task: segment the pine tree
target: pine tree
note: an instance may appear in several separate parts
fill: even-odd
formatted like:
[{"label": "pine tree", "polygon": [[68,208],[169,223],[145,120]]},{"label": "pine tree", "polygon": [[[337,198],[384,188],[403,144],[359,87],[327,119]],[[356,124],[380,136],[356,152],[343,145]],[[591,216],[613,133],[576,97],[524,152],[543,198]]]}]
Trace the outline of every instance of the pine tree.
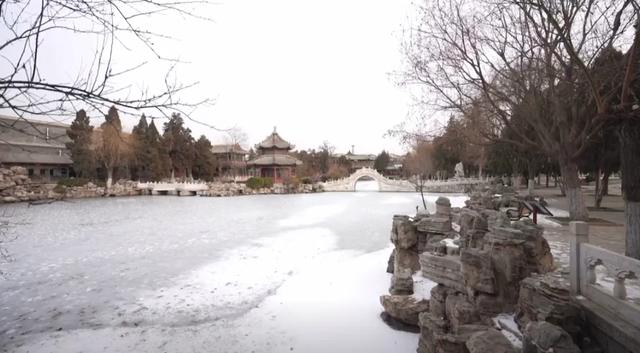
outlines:
[{"label": "pine tree", "polygon": [[183,120],[179,113],[173,113],[169,121],[164,124],[164,130],[162,140],[168,154],[171,164],[171,172],[173,177],[175,172],[186,177],[191,177],[191,173],[193,165],[194,155],[194,150],[193,146],[194,142],[190,129],[185,128]]},{"label": "pine tree", "polygon": [[85,111],[81,110],[76,113],[76,117],[70,126],[67,130],[67,135],[72,140],[65,145],[70,152],[74,170],[78,177],[87,178],[91,178],[95,176],[96,164],[94,155],[91,149],[91,138],[93,131],[93,126],[90,125],[90,120]]},{"label": "pine tree", "polygon": [[151,179],[158,181],[168,176],[171,168],[171,163],[167,152],[162,142],[162,139],[156,127],[153,118],[147,129],[147,141],[149,145],[151,154],[150,158],[151,160],[149,170],[150,168]]},{"label": "pine tree", "polygon": [[390,156],[387,152],[383,150],[376,158],[374,162],[374,167],[378,172],[383,173],[390,163]]},{"label": "pine tree", "polygon": [[152,152],[152,147],[148,138],[148,129],[149,129],[145,115],[143,114],[140,119],[138,124],[132,129],[132,149],[133,147],[131,162],[131,173],[132,179],[144,180],[146,181],[151,179],[151,169],[150,171]]},{"label": "pine tree", "polygon": [[212,146],[210,141],[202,134],[199,139],[194,144],[194,151],[193,176],[197,179],[208,180],[206,181],[212,180],[216,171],[216,162],[214,154],[212,152]]}]

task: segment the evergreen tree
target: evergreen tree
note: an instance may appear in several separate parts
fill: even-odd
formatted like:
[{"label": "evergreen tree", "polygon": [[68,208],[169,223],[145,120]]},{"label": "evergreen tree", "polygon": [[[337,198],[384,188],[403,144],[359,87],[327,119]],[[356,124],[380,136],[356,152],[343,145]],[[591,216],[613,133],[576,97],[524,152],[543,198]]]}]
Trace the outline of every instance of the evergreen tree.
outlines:
[{"label": "evergreen tree", "polygon": [[192,176],[191,173],[193,165],[194,155],[194,147],[193,149],[194,140],[191,134],[191,130],[184,126],[184,122],[179,113],[173,113],[169,121],[164,124],[164,130],[162,140],[169,157],[171,165],[172,178],[175,172],[188,178]]},{"label": "evergreen tree", "polygon": [[165,147],[162,142],[162,139],[156,127],[153,118],[147,129],[147,141],[149,145],[151,154],[150,159],[150,164],[149,168],[152,179],[158,181],[165,177],[169,176],[169,170],[171,169],[171,165],[168,154]]},{"label": "evergreen tree", "polygon": [[87,178],[91,178],[95,176],[96,165],[94,155],[91,149],[91,139],[93,131],[93,126],[90,125],[90,120],[85,111],[81,110],[76,113],[76,117],[70,126],[67,130],[67,134],[71,141],[66,143],[66,147],[70,152],[74,170],[78,177]]},{"label": "evergreen tree", "polygon": [[149,127],[145,115],[143,114],[140,119],[139,123],[132,129],[132,148],[133,148],[130,166],[131,175],[132,179],[145,180],[151,180],[151,169],[152,147],[148,137],[148,131]]},{"label": "evergreen tree", "polygon": [[203,135],[194,143],[194,152],[195,156],[193,166],[193,174],[194,178],[211,181],[216,171],[216,162],[214,154],[212,152],[212,146],[210,141]]},{"label": "evergreen tree", "polygon": [[389,166],[390,162],[390,156],[387,152],[383,150],[376,158],[374,162],[374,169],[381,173]]}]

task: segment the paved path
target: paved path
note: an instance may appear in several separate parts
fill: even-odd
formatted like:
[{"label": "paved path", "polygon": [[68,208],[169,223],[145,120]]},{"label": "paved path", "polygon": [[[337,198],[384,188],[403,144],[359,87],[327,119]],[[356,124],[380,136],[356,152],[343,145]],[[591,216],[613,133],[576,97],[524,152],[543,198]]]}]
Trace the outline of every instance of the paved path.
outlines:
[{"label": "paved path", "polygon": [[[602,204],[603,210],[595,211],[590,211],[590,217],[601,219],[611,224],[606,225],[602,225],[602,222],[598,223],[590,222],[590,243],[618,253],[623,254],[625,246],[624,236],[624,202],[621,195],[619,180],[612,181],[609,189],[610,195],[604,197]],[[542,188],[535,190],[537,194],[544,196],[547,201],[552,208],[564,210],[568,212],[568,202],[566,197],[562,197],[558,188]],[[568,242],[569,229],[568,225],[561,225],[553,227],[546,225],[548,235],[550,241],[559,241]],[[594,206],[594,187],[591,185],[583,187],[587,204],[590,207]]]},{"label": "paved path", "polygon": [[[590,218],[603,220],[590,222],[590,243],[623,255],[625,249],[624,206],[624,202],[621,195],[619,181],[615,180],[610,186],[610,196],[606,196],[601,205],[603,209],[590,211]],[[561,224],[542,216],[539,223],[545,227],[545,236],[549,242],[557,267],[564,275],[568,275],[569,263],[569,240],[570,233],[568,224]],[[543,188],[535,190],[537,194],[545,197],[550,207],[556,216],[568,216],[568,202],[566,197],[561,196],[558,188]],[[640,305],[640,280],[626,280],[627,290],[627,301],[636,305]],[[603,268],[597,269],[598,283],[606,287],[608,292],[612,292],[614,278]],[[594,186],[583,186],[588,207],[594,206]]]}]

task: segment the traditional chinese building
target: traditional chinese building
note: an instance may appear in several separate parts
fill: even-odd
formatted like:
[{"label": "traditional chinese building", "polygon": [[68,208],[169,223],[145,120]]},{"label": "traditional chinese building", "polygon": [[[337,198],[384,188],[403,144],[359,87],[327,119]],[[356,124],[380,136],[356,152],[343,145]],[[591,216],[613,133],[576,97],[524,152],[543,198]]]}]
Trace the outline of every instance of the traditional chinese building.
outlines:
[{"label": "traditional chinese building", "polygon": [[344,155],[346,159],[351,162],[351,168],[350,172],[353,172],[359,169],[364,168],[373,168],[375,162],[376,156],[375,154],[355,154],[350,151]]},{"label": "traditional chinese building", "polygon": [[25,167],[31,180],[45,182],[54,181],[61,178],[66,178],[72,175],[72,161],[65,144],[70,141],[66,133],[68,125],[52,122],[29,120],[23,118],[0,116],[0,166],[4,167],[19,166]]},{"label": "traditional chinese building", "polygon": [[211,150],[215,157],[217,162],[217,176],[222,178],[233,179],[240,177],[245,177],[247,174],[247,157],[249,153],[238,144],[225,144],[221,145],[213,145]]},{"label": "traditional chinese building", "polygon": [[254,159],[248,162],[248,166],[251,168],[253,176],[266,177],[272,178],[275,183],[280,183],[287,179],[295,175],[297,166],[302,164],[302,162],[288,153],[295,147],[278,135],[274,127],[274,132],[261,142],[255,146],[258,156]]}]

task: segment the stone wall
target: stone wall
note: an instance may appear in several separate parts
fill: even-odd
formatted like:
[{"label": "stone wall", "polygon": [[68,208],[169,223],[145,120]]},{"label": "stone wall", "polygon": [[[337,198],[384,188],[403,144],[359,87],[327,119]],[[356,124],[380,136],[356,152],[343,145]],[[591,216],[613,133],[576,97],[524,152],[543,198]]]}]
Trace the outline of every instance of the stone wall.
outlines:
[{"label": "stone wall", "polygon": [[[0,168],[0,203],[51,201],[65,199],[88,198],[110,196],[136,196],[145,194],[144,190],[138,189],[138,182],[127,180],[118,180],[107,192],[106,188],[90,182],[83,186],[65,187],[52,184],[35,183],[30,180],[26,167],[16,167],[7,168]],[[260,194],[310,193],[318,191],[317,187],[308,184],[290,185],[277,184],[272,187],[254,190],[241,183],[228,183],[215,182],[207,184],[208,190],[200,192],[201,196],[221,197]]]},{"label": "stone wall", "polygon": [[[578,333],[580,325],[578,312],[569,303],[568,293],[550,285],[548,280],[531,280],[532,276],[552,273],[554,265],[549,246],[543,235],[543,228],[526,219],[512,222],[500,209],[500,205],[510,202],[495,196],[495,189],[473,193],[463,209],[451,209],[448,198],[439,198],[436,202],[436,213],[432,215],[422,211],[414,217],[394,216],[390,240],[394,246],[390,295],[384,295],[380,298],[384,311],[382,318],[396,327],[418,328],[420,333],[418,348],[419,353],[542,352],[580,352],[576,343],[583,339]],[[417,293],[418,288],[414,288],[416,280],[428,279],[434,283],[429,293]],[[498,317],[509,313],[517,318],[512,324],[499,323]],[[517,336],[521,345],[515,345],[506,337]],[[517,197],[512,194],[505,198]]]},{"label": "stone wall", "polygon": [[207,182],[208,190],[200,193],[201,196],[221,197],[246,195],[267,194],[278,194],[301,193],[309,193],[318,191],[318,188],[310,184],[287,185],[279,184],[274,184],[271,188],[252,189],[246,186],[246,184],[240,183],[231,183],[213,182],[208,184]]},{"label": "stone wall", "polygon": [[140,195],[140,191],[136,187],[137,183],[130,181],[121,180],[114,184],[107,194],[105,188],[89,183],[83,186],[71,187],[63,187],[52,184],[35,183],[30,180],[27,169],[23,167],[15,166],[10,168],[0,168],[0,203],[27,202],[34,202],[46,200],[58,200],[68,198],[84,198],[108,196],[129,196]]}]

